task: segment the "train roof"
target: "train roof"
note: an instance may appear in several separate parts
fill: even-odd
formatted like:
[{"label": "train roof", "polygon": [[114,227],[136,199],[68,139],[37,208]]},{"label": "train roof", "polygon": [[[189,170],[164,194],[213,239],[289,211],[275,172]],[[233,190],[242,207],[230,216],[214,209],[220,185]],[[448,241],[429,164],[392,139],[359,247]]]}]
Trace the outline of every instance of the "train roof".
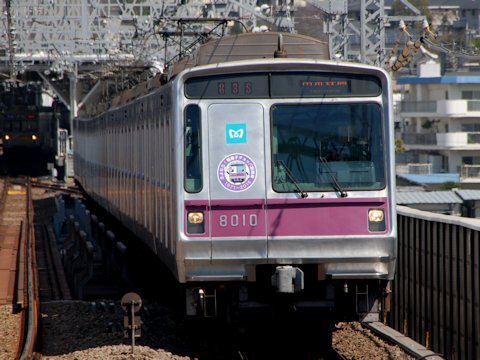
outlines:
[{"label": "train roof", "polygon": [[246,33],[226,36],[209,40],[198,48],[193,54],[185,56],[171,66],[164,74],[160,74],[153,78],[123,92],[107,102],[93,104],[85,109],[86,113],[90,115],[104,111],[108,108],[118,106],[146,94],[174,77],[182,71],[193,67],[211,64],[257,59],[272,59],[276,57],[285,58],[325,60],[330,60],[330,54],[328,42],[323,40],[299,34],[271,32],[263,33]]},{"label": "train roof", "polygon": [[263,33],[246,33],[221,37],[222,38],[212,39],[201,45],[193,55],[185,57],[173,65],[169,75],[174,76],[181,71],[191,67],[210,64],[255,59],[265,59],[277,57],[300,58],[307,59],[330,60],[330,55],[328,42],[322,40],[299,34],[271,32]]}]

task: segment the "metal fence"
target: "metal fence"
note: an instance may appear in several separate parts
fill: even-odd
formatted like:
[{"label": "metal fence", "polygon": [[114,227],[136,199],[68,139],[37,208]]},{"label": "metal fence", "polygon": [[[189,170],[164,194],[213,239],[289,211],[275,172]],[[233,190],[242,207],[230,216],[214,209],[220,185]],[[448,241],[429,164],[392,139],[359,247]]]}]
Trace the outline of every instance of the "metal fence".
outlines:
[{"label": "metal fence", "polygon": [[396,278],[393,284],[392,309],[389,320],[391,326],[437,353],[441,354],[447,359],[480,359],[480,311],[479,307],[480,289],[480,271],[479,267],[480,249],[480,220],[441,215],[398,206],[398,223],[399,243]]}]

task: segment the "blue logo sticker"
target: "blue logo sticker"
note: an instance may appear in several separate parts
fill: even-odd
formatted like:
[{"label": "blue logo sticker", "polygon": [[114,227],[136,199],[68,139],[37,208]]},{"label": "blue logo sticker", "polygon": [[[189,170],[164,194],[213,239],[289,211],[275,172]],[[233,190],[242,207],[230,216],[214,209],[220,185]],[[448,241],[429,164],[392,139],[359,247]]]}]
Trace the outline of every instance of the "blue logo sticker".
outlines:
[{"label": "blue logo sticker", "polygon": [[246,124],[226,124],[226,143],[229,144],[233,144],[246,143]]}]

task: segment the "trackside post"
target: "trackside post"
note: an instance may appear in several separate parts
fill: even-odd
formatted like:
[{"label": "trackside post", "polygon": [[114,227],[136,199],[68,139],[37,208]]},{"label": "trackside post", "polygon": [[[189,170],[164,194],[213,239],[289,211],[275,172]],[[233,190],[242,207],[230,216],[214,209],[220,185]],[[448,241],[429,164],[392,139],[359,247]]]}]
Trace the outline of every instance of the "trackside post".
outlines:
[{"label": "trackside post", "polygon": [[135,293],[131,292],[124,295],[121,300],[121,305],[125,313],[124,318],[124,336],[127,338],[131,337],[132,347],[132,354],[134,354],[135,344],[135,338],[141,336],[141,318],[139,312],[142,306],[142,301],[139,295]]}]

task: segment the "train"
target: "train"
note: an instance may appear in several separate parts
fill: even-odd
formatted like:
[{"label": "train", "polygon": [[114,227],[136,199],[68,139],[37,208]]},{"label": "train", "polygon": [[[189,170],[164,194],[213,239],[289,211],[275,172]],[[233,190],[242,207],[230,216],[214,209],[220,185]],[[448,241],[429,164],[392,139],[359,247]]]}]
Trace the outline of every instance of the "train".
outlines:
[{"label": "train", "polygon": [[6,154],[15,151],[30,150],[34,153],[46,153],[53,148],[52,145],[53,138],[51,135],[52,131],[50,128],[53,117],[53,113],[50,108],[44,109],[34,106],[27,108],[15,108],[0,115],[0,122],[3,135],[3,149]]},{"label": "train", "polygon": [[54,109],[50,106],[42,106],[40,102],[40,92],[38,87],[24,86],[6,91],[2,91],[0,95],[0,134],[2,142],[2,160],[15,162],[16,161],[27,162],[32,163],[41,161],[45,163],[46,170],[46,162],[53,161],[55,144],[55,129],[56,123]]},{"label": "train", "polygon": [[109,106],[98,104],[85,108],[74,121],[74,177],[87,195],[118,219],[166,265],[182,289],[186,316],[204,318],[266,312],[285,307],[301,314],[318,314],[334,321],[346,320],[379,321],[388,309],[389,284],[394,278],[397,254],[392,93],[391,77],[384,69],[364,64],[331,60],[327,42],[297,34],[268,32],[231,35],[207,41],[192,55],[181,59],[163,73],[110,100]]}]

